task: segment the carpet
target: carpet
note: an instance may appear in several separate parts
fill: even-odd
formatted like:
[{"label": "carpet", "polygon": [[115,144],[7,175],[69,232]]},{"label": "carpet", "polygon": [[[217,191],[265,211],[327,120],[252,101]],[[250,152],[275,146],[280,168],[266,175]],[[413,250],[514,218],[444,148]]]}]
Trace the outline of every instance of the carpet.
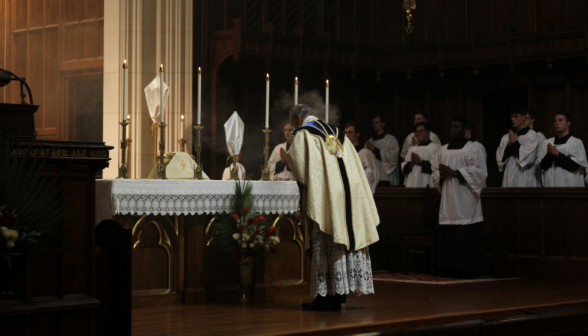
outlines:
[{"label": "carpet", "polygon": [[373,271],[373,281],[381,281],[405,283],[429,285],[457,285],[475,283],[516,280],[518,278],[496,278],[484,277],[476,279],[465,279],[443,278],[425,274],[411,273],[407,274],[393,273],[386,271]]}]

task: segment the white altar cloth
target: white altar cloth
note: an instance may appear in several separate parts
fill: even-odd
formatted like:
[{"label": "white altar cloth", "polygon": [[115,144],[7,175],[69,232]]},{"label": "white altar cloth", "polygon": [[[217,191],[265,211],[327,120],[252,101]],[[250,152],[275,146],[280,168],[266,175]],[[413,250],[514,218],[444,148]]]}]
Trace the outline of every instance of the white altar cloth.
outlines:
[{"label": "white altar cloth", "polygon": [[[230,211],[232,198],[235,191],[235,181],[205,180],[152,180],[130,179],[97,179],[96,184],[96,224],[105,219],[110,218],[114,215],[177,215],[214,214]],[[300,196],[296,181],[253,181],[253,192],[256,210],[260,213],[269,214],[281,213],[292,214],[298,211]]]}]

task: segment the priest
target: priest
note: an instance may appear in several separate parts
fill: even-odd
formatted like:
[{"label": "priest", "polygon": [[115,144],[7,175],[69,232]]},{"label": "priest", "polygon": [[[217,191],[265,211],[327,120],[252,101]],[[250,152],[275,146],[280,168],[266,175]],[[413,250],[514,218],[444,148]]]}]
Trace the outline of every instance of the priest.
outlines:
[{"label": "priest", "polygon": [[[404,160],[406,159],[406,155],[410,146],[418,146],[419,142],[414,132],[411,132],[405,139],[400,155],[401,159]],[[417,111],[414,115],[414,122],[415,128],[418,123],[423,122],[428,122],[428,118],[427,114],[421,111]],[[432,142],[441,146],[442,144],[438,137],[434,132],[430,131],[430,139]]]},{"label": "priest", "polygon": [[432,161],[432,179],[441,194],[441,201],[439,214],[438,245],[438,261],[439,275],[451,277],[472,278],[479,276],[484,270],[485,246],[483,219],[481,200],[481,192],[487,177],[487,169],[485,160],[481,151],[465,137],[467,121],[464,117],[458,116],[453,119],[450,126],[450,133],[452,141],[438,150]]},{"label": "priest", "polygon": [[362,163],[362,165],[372,192],[372,194],[375,193],[376,187],[379,182],[379,175],[377,165],[377,160],[374,154],[369,150],[360,145],[358,140],[361,134],[361,130],[360,125],[354,122],[350,122],[344,125],[345,134],[354,147]]},{"label": "priest", "polygon": [[398,158],[400,149],[396,138],[385,131],[385,120],[383,116],[377,116],[372,119],[372,126],[376,135],[365,143],[365,148],[366,148],[373,152],[377,159],[380,182],[386,185],[399,185]]},{"label": "priest", "polygon": [[275,147],[268,161],[268,165],[270,173],[270,180],[275,181],[290,181],[292,176],[290,167],[288,166],[287,159],[287,152],[291,145],[291,136],[295,128],[288,122],[284,126],[283,130],[286,142],[281,143]]},{"label": "priest", "polygon": [[440,147],[440,145],[432,141],[430,137],[432,133],[428,122],[420,122],[416,124],[414,133],[418,142],[418,145],[409,147],[404,161],[401,166],[405,179],[405,186],[408,188],[423,188],[429,186],[434,186],[431,176],[432,172],[431,167],[431,160]]},{"label": "priest", "polygon": [[588,166],[587,158],[585,149],[581,140],[572,136],[570,132],[570,128],[572,120],[570,115],[566,113],[560,113],[555,116],[555,129],[558,136],[545,140],[541,147],[538,160],[542,175],[543,185],[546,187],[585,187],[585,179],[584,175]]},{"label": "priest", "polygon": [[499,171],[504,172],[503,178],[502,187],[539,187],[535,174],[536,166],[536,161],[539,149],[539,138],[536,132],[528,127],[525,122],[527,111],[525,107],[521,105],[516,105],[511,110],[510,116],[513,129],[509,130],[502,138],[496,153],[496,160],[498,164]]},{"label": "priest", "polygon": [[378,214],[362,164],[352,144],[342,131],[314,117],[313,109],[306,105],[300,104],[293,107],[290,112],[290,122],[295,128],[292,145],[288,152],[288,163],[292,170],[293,177],[301,188],[301,221],[305,223],[306,241],[308,247],[312,246],[312,269],[310,289],[311,297],[315,298],[313,302],[302,304],[302,309],[332,311],[341,309],[341,303],[345,303],[346,295],[352,292],[358,295],[374,294],[371,264],[368,247],[379,240],[376,228],[379,223]]}]

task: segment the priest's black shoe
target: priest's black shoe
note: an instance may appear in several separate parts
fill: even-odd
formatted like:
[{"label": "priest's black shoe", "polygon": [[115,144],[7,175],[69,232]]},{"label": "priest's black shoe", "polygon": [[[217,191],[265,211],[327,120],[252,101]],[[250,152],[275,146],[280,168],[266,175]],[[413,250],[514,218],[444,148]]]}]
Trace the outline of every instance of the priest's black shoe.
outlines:
[{"label": "priest's black shoe", "polygon": [[323,297],[320,295],[318,295],[312,303],[302,303],[301,306],[304,310],[319,311],[336,311],[341,310],[341,305],[338,299],[336,301],[333,296],[329,295]]}]

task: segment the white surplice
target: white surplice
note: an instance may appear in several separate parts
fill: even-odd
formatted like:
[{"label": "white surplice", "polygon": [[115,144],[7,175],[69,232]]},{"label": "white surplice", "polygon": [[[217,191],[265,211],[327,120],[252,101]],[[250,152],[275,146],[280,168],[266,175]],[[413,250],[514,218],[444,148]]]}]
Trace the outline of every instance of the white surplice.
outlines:
[{"label": "white surplice", "polygon": [[379,149],[381,160],[377,160],[378,172],[380,181],[390,181],[391,185],[399,185],[399,175],[397,167],[398,165],[398,157],[400,149],[398,142],[395,137],[389,134],[386,134],[382,139],[375,140],[372,138],[367,142],[370,142]]},{"label": "white surplice", "polygon": [[290,181],[292,176],[291,170],[287,169],[284,169],[276,174],[275,169],[276,171],[276,164],[281,160],[280,149],[287,151],[287,141],[276,146],[273,151],[268,161],[268,166],[270,173],[270,180],[275,181]]},{"label": "white surplice", "polygon": [[534,130],[530,129],[526,134],[518,136],[518,141],[520,145],[519,153],[518,157],[510,156],[503,163],[502,160],[506,149],[509,144],[509,138],[508,134],[504,135],[501,140],[500,145],[497,150],[496,155],[499,171],[504,173],[502,187],[538,187],[536,176],[536,161],[539,149],[539,138],[537,134]]},{"label": "white surplice", "polygon": [[376,187],[379,182],[379,171],[377,165],[377,160],[373,152],[365,148],[358,151],[358,155],[362,163],[372,194],[375,193]]},{"label": "white surplice", "polygon": [[[405,184],[407,188],[423,188],[428,185],[434,187],[435,185],[432,179],[431,174],[423,173],[421,165],[413,165],[411,173],[405,176]],[[424,161],[431,161],[441,146],[436,143],[432,142],[425,146],[410,146],[407,152],[405,160],[401,165],[401,171],[404,172],[404,168],[407,164],[410,165],[411,157],[411,153],[415,153]]]},{"label": "white surplice", "polygon": [[[484,186],[487,176],[487,169],[485,160],[481,151],[471,142],[467,142],[462,149],[447,149],[449,145],[445,145],[438,150],[431,163],[433,173],[432,180],[438,188],[441,194],[441,200],[439,218],[439,225],[464,225],[478,223],[483,221],[483,217],[481,203],[481,192]],[[457,177],[441,180],[439,169],[439,164],[443,164],[454,170],[459,171],[467,183],[461,184]]]},{"label": "white surplice", "polygon": [[585,149],[581,140],[572,136],[563,144],[554,145],[555,137],[554,138],[547,139],[540,148],[540,152],[537,161],[537,165],[539,165],[541,161],[547,154],[547,143],[551,144],[555,146],[561,154],[563,154],[569,157],[581,167],[577,171],[571,172],[558,166],[554,162],[550,168],[542,173],[542,180],[545,187],[585,187],[585,174],[588,168],[588,163]]},{"label": "white surplice", "polygon": [[[406,137],[404,142],[403,145],[400,156],[402,160],[405,160],[407,153],[407,152],[412,145],[412,138],[415,137],[415,133],[413,132]],[[430,135],[430,140],[434,143],[439,145],[439,147],[443,145],[437,135],[433,132],[431,130]]]},{"label": "white surplice", "polygon": [[[246,171],[244,167],[241,163],[237,163],[238,171],[238,175],[240,180],[245,180],[246,178]],[[233,166],[233,162],[230,167],[226,167],[224,171],[222,176],[222,180],[229,180],[230,178],[230,168],[231,170]]]},{"label": "white surplice", "polygon": [[[538,187],[539,186],[543,186],[542,175],[542,171],[540,167],[538,166],[537,166],[535,171],[535,175]],[[542,144],[546,141],[546,138],[544,134],[540,132],[537,131],[537,134],[539,138],[539,141],[538,158],[541,152],[541,148]]]}]

